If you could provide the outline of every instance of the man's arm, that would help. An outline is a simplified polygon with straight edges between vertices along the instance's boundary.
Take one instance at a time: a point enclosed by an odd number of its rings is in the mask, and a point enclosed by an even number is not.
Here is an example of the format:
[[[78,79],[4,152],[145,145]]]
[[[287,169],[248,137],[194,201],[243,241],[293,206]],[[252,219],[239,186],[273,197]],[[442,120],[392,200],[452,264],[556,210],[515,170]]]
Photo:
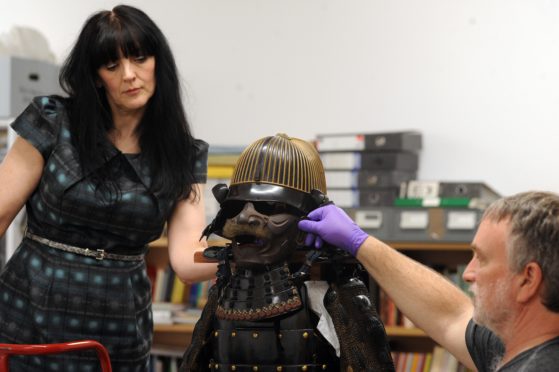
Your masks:
[[[331,204],[317,209],[308,214],[308,219],[299,222],[299,228],[309,234],[306,239],[306,245],[321,246],[323,241],[345,250],[355,256],[364,266],[369,273],[394,301],[397,307],[420,328],[441,345],[447,349],[468,367],[473,368],[474,364],[468,352],[465,340],[466,327],[473,314],[473,306],[469,298],[459,289],[438,273],[400,253],[377,239],[369,236],[352,221],[343,210]]]
[[[418,327],[422,329],[432,338],[450,352],[469,368],[475,368],[466,346],[465,339],[466,327],[473,314],[473,306],[469,297],[440,274],[400,253],[374,237],[368,237],[363,243],[357,252],[356,258],[361,262],[369,273],[392,299],[398,308]]]

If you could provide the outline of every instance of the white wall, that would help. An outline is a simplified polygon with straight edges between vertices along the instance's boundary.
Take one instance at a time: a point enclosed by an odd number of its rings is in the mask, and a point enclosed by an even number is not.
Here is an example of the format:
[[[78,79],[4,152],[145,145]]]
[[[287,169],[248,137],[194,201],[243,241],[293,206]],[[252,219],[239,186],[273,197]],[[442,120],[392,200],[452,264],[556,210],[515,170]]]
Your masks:
[[[161,0],[129,0],[129,4],[140,7],[153,17],[169,38],[185,83],[187,107],[195,134],[213,144],[247,144],[261,137],[281,132],[300,138],[313,139],[317,133],[393,131],[418,128],[425,136],[420,166],[420,178],[428,180],[483,180],[505,195],[534,188],[559,191],[559,176],[556,170],[557,144],[559,138],[559,3],[553,0]],[[14,25],[31,25],[46,35],[59,59],[63,59],[87,16],[94,11],[115,5],[116,1],[20,0],[11,2],[0,14],[0,32],[6,32]]]

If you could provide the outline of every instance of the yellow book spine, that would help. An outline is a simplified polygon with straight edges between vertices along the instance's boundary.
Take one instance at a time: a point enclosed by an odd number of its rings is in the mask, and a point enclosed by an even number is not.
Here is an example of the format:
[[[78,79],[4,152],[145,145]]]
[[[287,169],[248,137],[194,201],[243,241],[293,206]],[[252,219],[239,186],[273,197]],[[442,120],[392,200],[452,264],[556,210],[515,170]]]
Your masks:
[[[208,178],[225,178],[230,179],[233,173],[234,167],[232,166],[225,166],[209,165],[208,168],[208,175],[207,173]]]
[[[180,304],[184,302],[185,284],[177,277],[179,276],[175,276],[172,290],[171,295],[171,303],[178,304]]]

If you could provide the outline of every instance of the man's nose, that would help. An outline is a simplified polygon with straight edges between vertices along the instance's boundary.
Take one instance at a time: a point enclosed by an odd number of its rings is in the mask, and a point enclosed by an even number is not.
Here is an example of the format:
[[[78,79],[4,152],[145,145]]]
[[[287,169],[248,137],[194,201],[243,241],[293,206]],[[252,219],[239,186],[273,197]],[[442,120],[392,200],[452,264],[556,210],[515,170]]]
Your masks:
[[[462,275],[463,280],[468,283],[473,283],[475,280],[475,275],[477,263],[477,260],[475,256],[470,260],[470,261],[466,267]]]
[[[247,202],[237,217],[237,224],[244,224],[248,225],[252,227],[257,227],[264,226],[266,222],[259,213],[255,210],[254,206],[251,202]]]

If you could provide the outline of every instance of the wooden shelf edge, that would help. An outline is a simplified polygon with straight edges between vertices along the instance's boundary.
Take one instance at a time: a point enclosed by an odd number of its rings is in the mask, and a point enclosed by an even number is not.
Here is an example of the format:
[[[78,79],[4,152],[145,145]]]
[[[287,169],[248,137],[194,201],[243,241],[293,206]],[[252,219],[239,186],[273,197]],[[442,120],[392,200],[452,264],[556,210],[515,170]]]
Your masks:
[[[394,326],[388,326],[384,328],[386,329],[387,336],[398,337],[428,337],[423,331],[417,328],[413,328]],[[192,333],[194,328],[194,324],[154,324],[154,332],[161,333],[165,332],[168,333]]]
[[[187,323],[189,324],[154,324],[154,332],[179,333],[192,333],[194,329],[195,324]]]
[[[395,326],[389,326],[385,327],[388,337],[423,337],[427,338],[430,337],[426,335],[425,332],[420,329],[416,328],[412,328]]]
[[[442,251],[471,251],[471,244],[463,242],[427,242],[405,241],[385,241],[386,244],[398,250],[419,250]],[[167,237],[162,237],[148,244],[150,248],[166,248],[168,244]],[[212,239],[208,241],[208,245],[222,245],[228,240],[222,239]]]

